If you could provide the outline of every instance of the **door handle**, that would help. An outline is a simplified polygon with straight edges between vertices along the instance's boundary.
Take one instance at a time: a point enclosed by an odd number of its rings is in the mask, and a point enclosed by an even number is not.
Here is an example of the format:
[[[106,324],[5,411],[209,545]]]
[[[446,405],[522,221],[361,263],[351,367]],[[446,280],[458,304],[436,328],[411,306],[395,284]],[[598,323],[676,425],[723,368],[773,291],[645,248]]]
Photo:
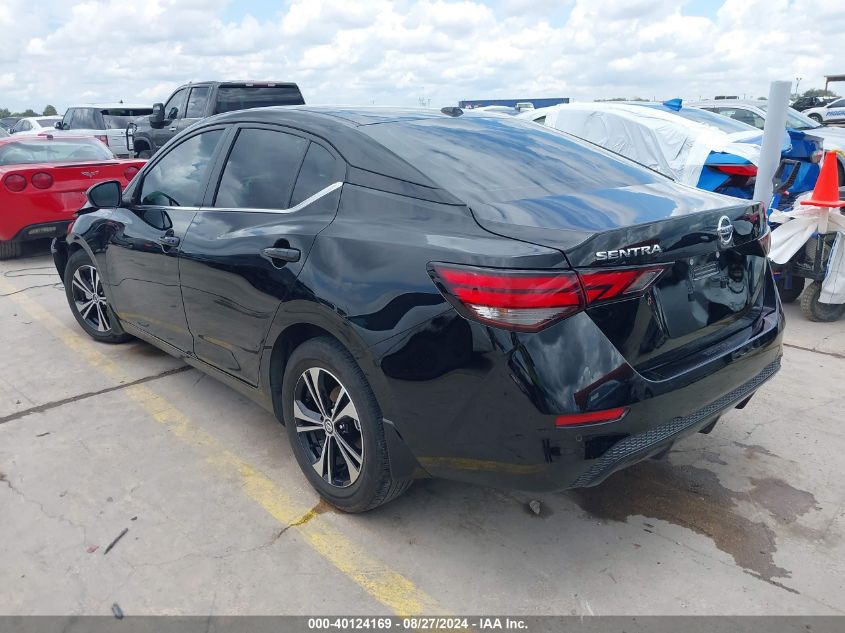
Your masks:
[[[159,242],[163,245],[169,247],[174,247],[178,246],[180,242],[180,238],[175,236],[164,235],[159,237]]]
[[[263,249],[262,253],[272,260],[280,260],[286,262],[295,262],[299,261],[301,254],[300,249],[290,248],[286,248],[272,247]]]
[[[169,131],[174,132],[177,130],[176,126],[171,126],[169,129]]]

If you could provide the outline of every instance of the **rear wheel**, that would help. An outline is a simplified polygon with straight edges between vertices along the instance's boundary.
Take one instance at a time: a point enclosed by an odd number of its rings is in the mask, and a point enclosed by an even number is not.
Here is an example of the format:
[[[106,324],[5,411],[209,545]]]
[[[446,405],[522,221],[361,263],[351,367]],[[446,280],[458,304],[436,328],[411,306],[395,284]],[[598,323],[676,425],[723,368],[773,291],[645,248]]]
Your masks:
[[[397,497],[410,486],[411,480],[394,480],[391,475],[389,457],[380,409],[363,373],[347,350],[335,340],[326,336],[306,341],[292,353],[285,371],[282,391],[284,417],[289,438],[298,463],[311,484],[327,502],[346,512],[361,512],[375,508]]]
[[[800,296],[805,286],[805,279],[801,277],[797,277],[793,276],[791,279],[791,288],[785,288],[785,280],[782,275],[776,279],[776,284],[782,303],[792,303]]]
[[[801,298],[801,308],[803,313],[808,320],[818,322],[830,322],[838,320],[845,312],[845,304],[829,304],[820,302],[819,297],[822,287],[822,283],[814,280],[805,290]]]
[[[89,336],[97,341],[114,344],[129,341],[132,337],[122,329],[118,320],[109,306],[100,275],[96,265],[85,251],[78,250],[69,259],[65,269],[64,282],[67,299],[72,312],[77,321]]]
[[[140,159],[147,159],[151,158],[152,154],[151,150],[146,149],[139,151],[137,154],[137,158]]]
[[[822,123],[822,117],[818,114],[814,113],[807,115],[817,123]]]
[[[4,241],[0,240],[0,260],[10,259],[19,257],[22,251],[21,244],[20,242],[10,241]]]

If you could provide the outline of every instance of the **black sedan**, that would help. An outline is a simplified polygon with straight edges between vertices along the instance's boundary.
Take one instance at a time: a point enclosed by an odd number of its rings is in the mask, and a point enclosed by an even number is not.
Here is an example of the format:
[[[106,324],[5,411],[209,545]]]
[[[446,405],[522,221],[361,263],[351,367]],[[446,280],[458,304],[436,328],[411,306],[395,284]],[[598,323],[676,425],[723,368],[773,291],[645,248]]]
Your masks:
[[[373,508],[401,494],[414,478],[432,476],[505,487],[551,490],[595,485],[622,467],[666,450],[685,435],[709,431],[724,411],[741,406],[780,368],[783,315],[766,257],[769,235],[762,206],[684,186],[557,131],[512,118],[448,108],[438,111],[297,106],[234,112],[209,118],[171,140],[121,192],[117,182],[97,184],[66,239],[54,241],[54,257],[72,310],[82,328],[96,340],[114,344],[139,336],[258,401],[285,423],[297,460],[310,483],[332,504],[351,513]]]

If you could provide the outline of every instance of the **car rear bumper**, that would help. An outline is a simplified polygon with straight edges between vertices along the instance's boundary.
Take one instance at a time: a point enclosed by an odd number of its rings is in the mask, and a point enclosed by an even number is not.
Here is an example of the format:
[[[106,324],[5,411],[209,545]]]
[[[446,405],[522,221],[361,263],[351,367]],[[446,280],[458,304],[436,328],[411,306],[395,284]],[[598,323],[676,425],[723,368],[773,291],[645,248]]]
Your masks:
[[[528,338],[472,325],[472,339],[476,352],[463,355],[467,362],[429,381],[421,376],[389,381],[395,402],[385,412],[421,467],[432,476],[504,488],[548,491],[597,485],[614,472],[663,451],[682,438],[708,428],[726,411],[744,404],[780,367],[784,321],[781,306],[772,286],[768,292],[774,296],[753,328],[699,354],[699,362],[668,378],[651,380],[628,365],[606,338],[600,337],[589,318],[582,313],[560,324],[567,332],[539,340],[533,354]],[[629,411],[620,421],[557,428],[556,416],[567,411],[561,403],[589,402],[588,411],[624,406]],[[479,353],[484,335],[493,340],[486,353]],[[456,335],[450,335],[453,350],[461,345]],[[566,343],[550,351],[559,337]]]
[[[67,232],[67,228],[71,221],[69,220],[58,221],[39,223],[26,226],[20,229],[11,237],[11,241],[31,241],[31,240],[52,238],[64,236]]]

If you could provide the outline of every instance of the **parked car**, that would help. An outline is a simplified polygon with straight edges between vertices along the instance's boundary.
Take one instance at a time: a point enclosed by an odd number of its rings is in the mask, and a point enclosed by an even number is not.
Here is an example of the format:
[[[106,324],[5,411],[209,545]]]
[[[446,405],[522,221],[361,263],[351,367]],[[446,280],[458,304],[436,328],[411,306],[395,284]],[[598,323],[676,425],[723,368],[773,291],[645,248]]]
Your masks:
[[[10,135],[6,128],[2,127],[0,127],[0,138],[10,136]]]
[[[10,134],[25,135],[36,135],[42,132],[54,130],[56,122],[61,121],[62,117],[58,116],[41,116],[39,117],[27,117],[19,119],[10,130]]]
[[[107,147],[95,139],[86,137],[50,137],[14,135],[0,140],[0,256],[0,260],[19,256],[22,242],[64,234],[75,213],[86,204],[85,190],[103,180],[116,180],[125,186],[145,162],[136,160],[124,161],[116,159]]]
[[[791,107],[797,111],[801,112],[811,108],[821,107],[826,105],[832,101],[836,100],[836,97],[800,97],[792,103]]]
[[[134,335],[178,356],[257,401],[284,422],[296,459],[309,482],[333,505],[351,512],[371,509],[399,495],[415,477],[434,476],[495,486],[545,490],[592,486],[623,467],[661,452],[694,432],[709,432],[722,413],[743,405],[780,367],[783,315],[766,256],[769,234],[762,205],[687,187],[568,135],[512,117],[473,112],[300,106],[231,112],[196,123],[158,153],[125,190],[113,181],[90,189],[88,208],[52,247],[76,321],[93,339],[117,344]],[[87,310],[93,300],[103,312]]]
[[[794,144],[803,140],[805,133],[822,139],[824,149],[837,152],[839,175],[839,181],[845,184],[845,129],[836,127],[822,125],[792,108],[787,108],[787,129]],[[728,101],[715,100],[695,102],[689,104],[754,126],[762,130],[764,125],[767,111],[767,101],[746,101],[742,100]]]
[[[816,107],[805,110],[804,114],[818,123],[845,123],[845,98],[840,98],[820,107]]]
[[[93,136],[108,146],[116,156],[126,158],[135,156],[126,148],[125,128],[139,117],[150,115],[153,108],[149,105],[118,104],[92,104],[70,107],[55,128],[60,130],[59,134],[64,133],[75,136]]]
[[[707,190],[747,199],[752,199],[763,134],[756,128],[697,108],[685,106],[678,99],[663,104],[651,102],[621,103],[574,103],[536,110],[518,116],[540,122],[611,150],[647,166],[680,182]],[[776,176],[778,183],[778,204],[789,205],[796,195],[812,189],[819,174],[818,162],[821,158],[821,140],[805,137],[800,144],[793,145],[788,134],[784,131],[782,143],[783,157]]]
[[[281,105],[300,105],[305,103],[299,88],[295,83],[243,81],[210,81],[188,84],[180,87],[169,97],[165,104],[155,103],[152,115],[138,119],[126,131],[125,143],[128,150],[140,158],[149,158],[168,141],[178,133],[205,117],[236,110]]]
[[[7,117],[0,118],[0,128],[7,130],[11,129],[14,125],[19,119],[20,117],[11,116]]]

